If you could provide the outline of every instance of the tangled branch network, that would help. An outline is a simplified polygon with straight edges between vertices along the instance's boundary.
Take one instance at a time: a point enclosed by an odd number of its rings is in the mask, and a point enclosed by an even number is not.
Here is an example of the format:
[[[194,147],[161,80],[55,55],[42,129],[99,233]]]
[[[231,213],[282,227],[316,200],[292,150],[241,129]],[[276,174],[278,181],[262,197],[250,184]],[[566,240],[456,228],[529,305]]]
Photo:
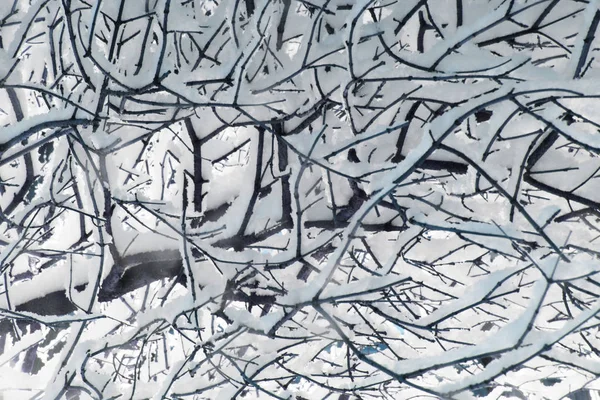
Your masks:
[[[598,60],[600,3],[592,0],[0,0],[0,399],[305,399],[594,399],[600,394],[600,276],[600,64]]]

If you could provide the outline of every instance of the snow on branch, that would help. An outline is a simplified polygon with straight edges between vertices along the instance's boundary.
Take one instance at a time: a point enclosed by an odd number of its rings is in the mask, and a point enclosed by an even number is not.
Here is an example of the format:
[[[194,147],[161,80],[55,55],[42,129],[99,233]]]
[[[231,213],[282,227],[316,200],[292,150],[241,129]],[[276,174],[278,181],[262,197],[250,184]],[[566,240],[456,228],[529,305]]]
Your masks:
[[[597,55],[600,14],[598,1],[562,0],[458,0],[362,1],[172,0],[145,1],[9,0],[0,2],[0,378],[0,393],[10,399],[232,399],[593,398],[599,395],[600,225],[600,70]]]

